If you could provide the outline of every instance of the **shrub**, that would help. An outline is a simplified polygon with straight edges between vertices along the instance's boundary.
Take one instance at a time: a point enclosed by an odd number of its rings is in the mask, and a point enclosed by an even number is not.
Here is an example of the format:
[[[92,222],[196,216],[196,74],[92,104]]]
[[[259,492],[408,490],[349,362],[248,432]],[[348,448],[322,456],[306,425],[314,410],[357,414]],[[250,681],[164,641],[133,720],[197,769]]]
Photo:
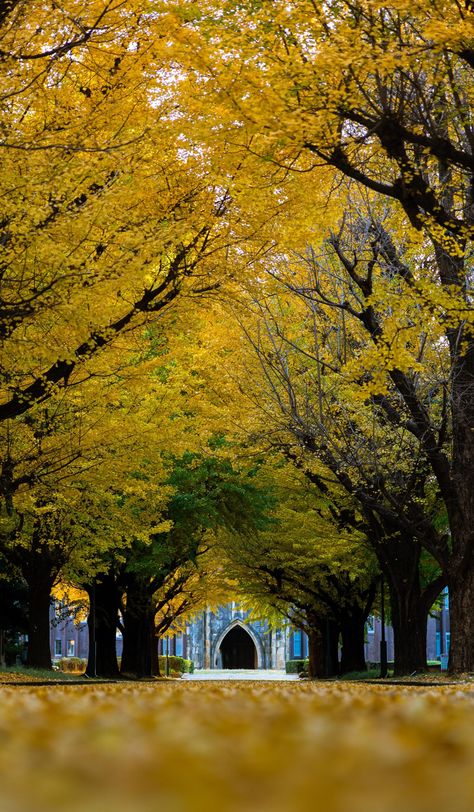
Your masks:
[[[7,666],[11,666],[15,665],[22,660],[23,650],[23,645],[17,641],[13,641],[7,640],[5,646],[5,661]]]
[[[68,672],[84,672],[87,664],[86,660],[76,657],[64,657],[56,662],[55,664],[61,671]]]
[[[286,673],[289,674],[299,673],[308,671],[308,659],[295,659],[286,661]]]
[[[184,673],[193,673],[194,669],[194,662],[175,655],[169,655],[168,659],[169,673],[170,676],[179,676]],[[166,676],[166,663],[167,659],[166,655],[159,655],[159,661],[160,673]]]

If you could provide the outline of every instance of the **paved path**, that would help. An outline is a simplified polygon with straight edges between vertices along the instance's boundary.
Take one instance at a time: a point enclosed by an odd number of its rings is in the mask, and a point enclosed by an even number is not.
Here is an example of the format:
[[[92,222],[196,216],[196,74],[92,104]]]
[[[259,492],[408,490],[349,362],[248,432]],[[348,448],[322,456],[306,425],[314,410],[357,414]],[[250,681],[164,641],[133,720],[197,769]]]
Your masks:
[[[216,669],[210,670],[197,670],[192,674],[183,674],[182,679],[198,681],[207,680],[249,680],[282,681],[292,681],[300,679],[297,674],[286,674],[284,670],[268,670],[260,669],[256,670],[248,669],[235,670],[225,669],[222,670]]]

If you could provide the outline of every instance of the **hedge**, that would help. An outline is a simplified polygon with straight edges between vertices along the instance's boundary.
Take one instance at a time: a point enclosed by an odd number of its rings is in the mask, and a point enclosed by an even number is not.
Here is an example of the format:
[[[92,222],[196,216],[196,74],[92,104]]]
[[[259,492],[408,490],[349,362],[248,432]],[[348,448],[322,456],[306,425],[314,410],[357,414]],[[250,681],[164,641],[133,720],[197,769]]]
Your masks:
[[[173,676],[176,675],[180,675],[184,673],[194,673],[194,662],[175,655],[169,655],[167,659],[166,655],[159,655],[159,666],[161,675],[166,675],[166,663],[168,659],[169,675]]]
[[[289,674],[299,673],[308,671],[308,659],[295,659],[286,661],[286,673]]]

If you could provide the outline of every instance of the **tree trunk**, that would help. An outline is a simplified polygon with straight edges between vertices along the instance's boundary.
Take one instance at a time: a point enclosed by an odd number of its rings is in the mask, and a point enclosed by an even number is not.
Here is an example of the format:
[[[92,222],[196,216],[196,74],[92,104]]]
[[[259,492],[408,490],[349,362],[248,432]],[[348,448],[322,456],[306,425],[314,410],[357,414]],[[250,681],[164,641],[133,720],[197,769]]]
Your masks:
[[[324,676],[324,643],[319,629],[311,628],[308,631],[308,648],[309,662],[308,664],[309,678],[314,679],[320,678]]]
[[[398,583],[398,588],[389,582],[391,613],[391,618],[394,636],[394,676],[401,676],[427,670],[426,648],[427,638],[427,622],[430,606],[424,601],[418,584],[410,588],[401,589],[402,583]]]
[[[61,542],[52,543],[50,539],[50,531],[56,532],[60,526],[49,514],[36,518],[31,540],[31,547],[23,549],[15,546],[11,552],[11,562],[20,569],[28,588],[28,643],[27,666],[33,668],[52,669],[50,642],[50,611],[52,587],[67,557],[66,551]]]
[[[387,579],[390,594],[391,620],[394,636],[394,676],[401,676],[427,670],[426,647],[427,621],[428,613],[440,587],[433,591],[432,587],[439,583],[439,578],[434,579],[432,583],[422,590],[420,568],[421,545],[415,538],[399,534],[374,548],[381,567]]]
[[[449,664],[449,672],[453,674],[474,672],[474,572],[472,568],[461,575],[456,575],[450,579],[449,585],[450,639]]]
[[[340,631],[339,624],[332,620],[328,619],[324,623],[322,632],[325,645],[324,671],[327,678],[333,677],[339,675],[339,639]]]
[[[28,584],[28,639],[27,668],[52,669],[50,642],[50,611],[52,586],[54,581],[50,578],[40,577],[41,573],[37,572],[37,577],[33,577],[33,573],[29,573]]]
[[[157,672],[156,668],[157,662],[154,649],[157,645],[154,620],[155,612],[152,597],[147,594],[146,587],[137,580],[135,581],[130,580],[127,590],[127,601],[124,616],[124,632],[121,674],[130,674],[140,678],[153,677]]]
[[[309,676],[313,679],[329,678],[338,675],[339,671],[338,654],[339,628],[337,624],[331,619],[312,619],[308,632],[309,660]]]
[[[87,589],[90,601],[90,610],[88,618],[89,638],[89,653],[86,674],[91,677],[114,678],[119,677],[119,671],[116,653],[116,636],[120,595],[115,577],[111,574],[103,574],[98,577],[96,582]]]
[[[367,669],[365,658],[365,631],[366,613],[362,607],[355,606],[342,615],[340,621],[342,644],[340,671],[341,674],[364,671]]]
[[[474,341],[464,334],[465,350],[455,333],[451,341],[454,358],[452,379],[453,383],[452,399],[453,421],[453,451],[452,468],[456,501],[450,511],[450,524],[452,536],[452,559],[450,564],[448,581],[450,608],[450,647],[449,670],[452,674],[474,672],[474,448]],[[460,346],[463,356],[457,356]]]

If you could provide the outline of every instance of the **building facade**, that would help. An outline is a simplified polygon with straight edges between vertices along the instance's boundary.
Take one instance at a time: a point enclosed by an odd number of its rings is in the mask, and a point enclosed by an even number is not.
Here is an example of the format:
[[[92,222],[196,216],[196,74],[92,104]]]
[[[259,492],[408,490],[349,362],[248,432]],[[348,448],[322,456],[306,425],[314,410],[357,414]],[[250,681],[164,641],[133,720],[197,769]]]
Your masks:
[[[265,621],[251,619],[250,612],[243,609],[234,602],[215,610],[207,609],[199,615],[195,619],[187,628],[183,649],[187,658],[193,660],[196,668],[213,669],[285,669],[285,661],[291,658],[292,650],[291,642],[292,632],[288,626],[273,630]],[[163,651],[168,643],[163,641]]]
[[[196,669],[283,669],[287,660],[304,659],[308,656],[308,642],[306,634],[287,625],[276,629],[270,627],[268,623],[252,619],[249,611],[245,611],[236,602],[214,609],[207,609],[199,614],[186,628],[186,632],[159,641],[159,650],[161,654],[177,655],[193,661]],[[50,643],[53,662],[66,657],[88,658],[88,633],[87,622],[75,623],[73,615],[68,615],[64,607],[52,606],[51,611]],[[427,629],[427,660],[435,661],[449,654],[450,636],[448,595],[444,594],[442,610],[429,617]],[[365,656],[368,663],[380,663],[380,642],[382,635],[380,619],[370,616],[366,628]],[[394,660],[393,629],[388,624],[385,628],[388,661]],[[122,635],[117,631],[117,655],[122,655]]]

